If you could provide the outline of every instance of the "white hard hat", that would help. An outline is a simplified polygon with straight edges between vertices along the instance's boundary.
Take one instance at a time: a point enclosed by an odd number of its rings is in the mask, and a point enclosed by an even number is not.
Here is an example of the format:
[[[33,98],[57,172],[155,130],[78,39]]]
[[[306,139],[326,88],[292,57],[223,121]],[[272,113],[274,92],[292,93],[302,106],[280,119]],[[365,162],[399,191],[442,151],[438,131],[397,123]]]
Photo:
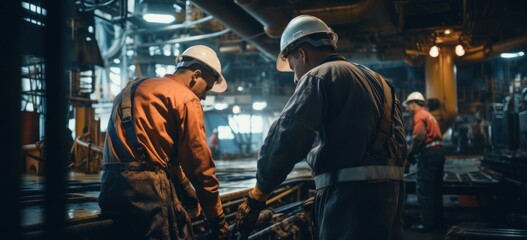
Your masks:
[[[277,62],[276,67],[278,71],[293,71],[289,66],[288,60],[284,57],[284,53],[287,52],[288,48],[299,39],[311,34],[320,33],[327,33],[331,39],[323,39],[316,41],[307,41],[315,46],[330,45],[336,48],[338,38],[337,34],[320,19],[309,15],[301,15],[292,19],[288,24],[284,30],[281,37],[280,46],[280,52],[277,58]]]
[[[193,64],[199,64],[204,67],[208,69],[213,76],[217,77],[218,81],[212,88],[210,91],[219,93],[224,92],[227,88],[227,83],[222,74],[221,73],[221,64],[219,60],[215,51],[209,47],[202,45],[195,45],[185,50],[176,60],[176,69],[181,68],[187,67]],[[192,60],[186,60],[185,57],[190,57]]]
[[[422,101],[424,104],[425,100],[425,99],[423,95],[419,92],[415,91],[415,92],[410,93],[407,98],[403,103],[403,106],[406,107],[407,107],[407,103],[411,101]]]

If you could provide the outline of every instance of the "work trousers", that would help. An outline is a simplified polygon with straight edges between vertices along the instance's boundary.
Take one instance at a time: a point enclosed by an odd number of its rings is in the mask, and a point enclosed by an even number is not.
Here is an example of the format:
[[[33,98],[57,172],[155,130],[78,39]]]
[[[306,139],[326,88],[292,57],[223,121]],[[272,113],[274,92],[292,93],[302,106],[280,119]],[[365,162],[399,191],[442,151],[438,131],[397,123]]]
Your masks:
[[[174,187],[164,171],[160,170],[154,171],[143,171],[121,170],[110,169],[103,172],[99,203],[103,215],[107,215],[113,219],[115,232],[117,239],[194,239],[190,218],[177,197]]]
[[[418,160],[417,167],[416,192],[420,206],[420,217],[421,223],[427,227],[441,227],[443,223],[442,187],[443,181],[445,156],[441,147],[434,147],[423,150]]]
[[[382,240],[399,240],[403,239],[403,225],[404,181],[394,181],[372,182],[361,181],[359,182],[346,182],[338,183],[332,186],[317,190],[314,206],[312,210],[316,234],[320,240],[355,239]]]

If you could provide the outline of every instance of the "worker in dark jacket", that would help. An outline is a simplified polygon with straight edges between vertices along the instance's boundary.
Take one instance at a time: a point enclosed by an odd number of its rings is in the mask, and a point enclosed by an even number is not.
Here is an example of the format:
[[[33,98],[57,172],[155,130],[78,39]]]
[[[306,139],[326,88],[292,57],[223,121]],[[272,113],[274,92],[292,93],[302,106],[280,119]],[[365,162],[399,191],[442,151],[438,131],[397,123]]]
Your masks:
[[[281,51],[277,61],[277,70],[282,71],[294,71],[296,89],[277,120],[273,123],[261,149],[257,165],[256,184],[238,210],[236,218],[236,228],[242,237],[247,236],[253,229],[259,213],[265,206],[265,201],[276,187],[283,182],[298,161],[306,159],[313,171],[317,191],[313,207],[314,221],[319,239],[403,239],[402,214],[404,197],[403,162],[406,156],[406,142],[399,103],[390,84],[383,76],[363,66],[350,62],[336,53],[337,35],[321,20],[312,16],[302,15],[291,20],[283,32],[281,39]]]
[[[442,188],[444,169],[445,156],[441,145],[442,135],[438,122],[432,114],[425,109],[425,97],[419,92],[412,92],[403,103],[403,104],[413,116],[412,146],[408,154],[408,159],[417,159],[416,186],[416,191],[420,207],[420,217],[421,223],[412,226],[413,229],[420,230],[431,230],[435,228],[441,228],[443,223]]]
[[[99,204],[103,214],[108,214],[114,221],[114,225],[119,239],[194,239],[190,217],[183,205],[185,196],[196,196],[212,231],[209,239],[228,239],[230,231],[223,212],[218,190],[219,185],[215,172],[215,165],[206,141],[203,111],[200,99],[205,99],[207,91],[224,92],[227,86],[226,82],[221,73],[221,66],[217,55],[211,48],[199,44],[185,50],[176,62],[176,72],[163,77],[131,81],[115,99],[103,153],[104,169]]]

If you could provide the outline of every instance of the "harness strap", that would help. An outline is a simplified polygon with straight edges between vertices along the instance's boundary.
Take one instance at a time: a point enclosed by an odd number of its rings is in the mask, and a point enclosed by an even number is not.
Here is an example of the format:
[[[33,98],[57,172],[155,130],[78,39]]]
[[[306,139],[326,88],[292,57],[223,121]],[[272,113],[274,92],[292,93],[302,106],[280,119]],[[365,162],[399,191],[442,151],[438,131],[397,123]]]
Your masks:
[[[114,114],[121,114],[121,122],[125,131],[125,135],[131,144],[136,156],[141,162],[145,161],[147,157],[146,150],[138,140],[133,117],[132,114],[132,107],[135,91],[140,83],[149,78],[142,78],[144,79],[129,81],[121,93],[115,101],[115,105],[119,107],[115,113],[116,108],[112,109],[112,121],[109,122],[108,127],[108,133],[112,143],[112,145],[122,162],[130,162],[134,161],[134,157],[127,152],[125,146],[119,139],[115,126],[114,126],[116,118]]]
[[[392,93],[392,89],[385,80],[377,75],[372,73],[371,70],[361,65],[356,65],[360,67],[371,77],[375,79],[381,86],[383,90],[384,95],[383,102],[383,110],[379,125],[377,136],[371,148],[375,151],[382,151],[385,142],[391,134],[391,128],[393,112],[395,99]]]

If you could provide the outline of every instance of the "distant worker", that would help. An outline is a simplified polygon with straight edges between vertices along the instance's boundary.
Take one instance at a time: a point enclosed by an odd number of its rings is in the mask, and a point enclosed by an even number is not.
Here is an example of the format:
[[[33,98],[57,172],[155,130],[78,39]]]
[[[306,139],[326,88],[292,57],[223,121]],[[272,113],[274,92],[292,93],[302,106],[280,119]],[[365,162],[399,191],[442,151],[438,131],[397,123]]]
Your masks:
[[[238,210],[235,221],[236,227],[242,238],[248,236],[254,227],[260,211],[265,207],[267,199],[273,190],[283,182],[296,164],[305,158],[313,171],[316,188],[313,210],[314,222],[318,239],[403,239],[402,221],[404,194],[403,169],[402,165],[406,155],[406,141],[400,106],[393,89],[383,76],[361,65],[349,61],[336,53],[337,35],[321,20],[312,16],[302,15],[290,20],[281,37],[281,50],[277,60],[277,70],[282,71],[294,71],[295,90],[279,117],[272,125],[261,149],[257,165],[256,184]]]
[[[486,137],[484,133],[484,123],[483,123],[481,118],[477,117],[479,118],[476,118],[476,122],[472,124],[469,132],[470,142],[470,146],[471,144],[473,150],[479,153],[482,153],[486,145]]]
[[[416,191],[420,207],[420,223],[412,226],[413,229],[420,230],[431,230],[441,228],[443,223],[442,188],[444,169],[445,156],[442,147],[442,134],[438,123],[434,116],[425,109],[425,99],[420,92],[412,92],[403,103],[409,112],[413,114],[413,120],[412,143],[408,156],[411,162],[417,161],[416,184]]]
[[[208,141],[208,145],[211,150],[213,158],[215,160],[220,158],[220,143],[218,135],[218,130],[215,128],[210,136],[209,135]]]
[[[207,91],[222,92],[226,90],[227,84],[221,73],[221,64],[214,50],[202,45],[196,45],[185,50],[176,60],[176,72],[160,78],[153,78],[131,81],[114,100],[114,106],[108,126],[108,132],[103,152],[104,168],[99,204],[103,214],[108,214],[113,220],[119,239],[195,239],[189,214],[182,204],[181,189],[186,190],[189,196],[195,194],[211,229],[210,239],[228,239],[231,235],[223,212],[218,190],[219,183],[215,174],[216,168],[206,141],[204,126],[204,115],[200,99],[205,99]]]

